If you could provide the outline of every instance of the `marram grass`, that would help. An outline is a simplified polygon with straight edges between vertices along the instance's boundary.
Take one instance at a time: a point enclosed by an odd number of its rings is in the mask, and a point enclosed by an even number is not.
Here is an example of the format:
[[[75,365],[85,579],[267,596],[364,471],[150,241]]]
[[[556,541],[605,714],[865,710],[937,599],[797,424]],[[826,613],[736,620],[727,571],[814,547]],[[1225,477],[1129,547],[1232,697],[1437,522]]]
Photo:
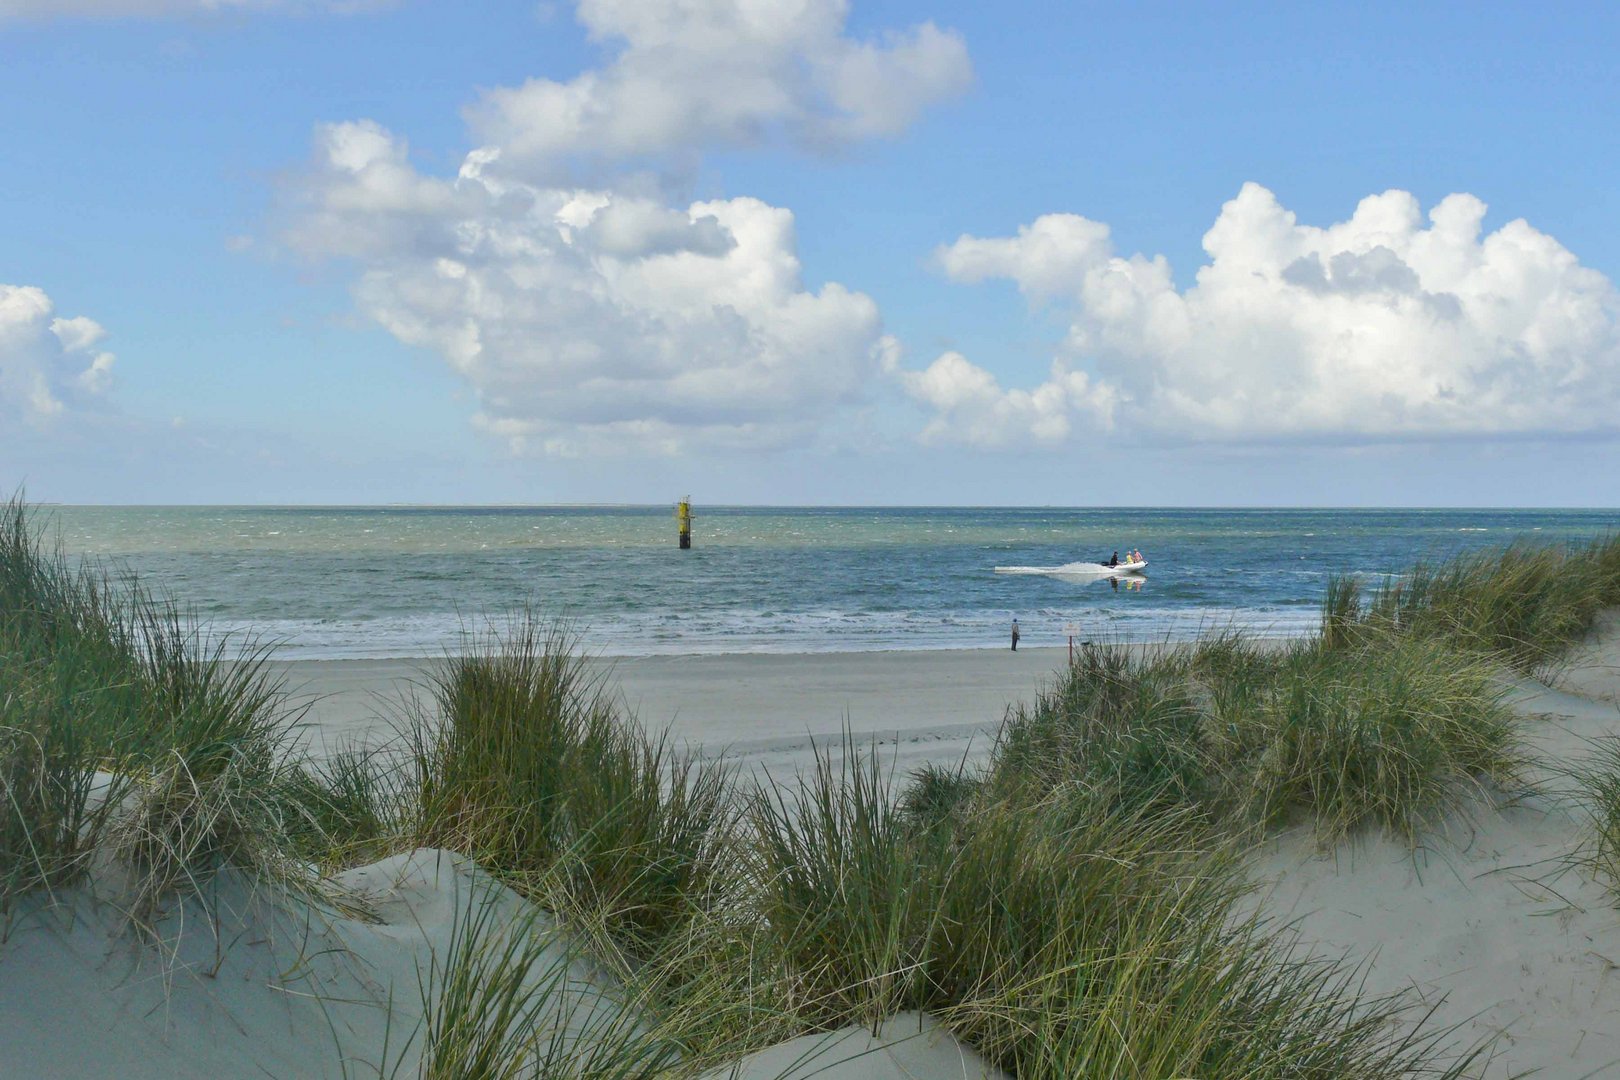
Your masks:
[[[1233,913],[1247,888],[1237,847],[1198,812],[1116,803],[1080,784],[976,789],[927,830],[907,827],[878,760],[847,740],[822,753],[795,793],[754,795],[757,853],[735,910],[707,912],[675,946],[636,972],[653,1001],[665,993],[663,1013],[698,1065],[807,1031],[868,1023],[906,1008],[933,1011],[958,1035],[1013,1075],[1028,1078],[1219,1076],[1267,1077],[1463,1075],[1471,1054],[1447,1052],[1449,1032],[1432,1030],[1399,999],[1361,996],[1354,970],[1297,955],[1285,933]]]
[[[264,668],[265,650],[209,638],[174,606],[151,598],[134,581],[118,581],[91,565],[73,565],[59,549],[48,548],[19,498],[0,508],[0,910],[25,893],[75,885],[97,861],[115,870],[126,886],[120,902],[140,926],[176,891],[201,895],[210,876],[227,864],[280,888],[319,889],[298,838],[312,832],[306,806],[294,794],[308,778],[289,752],[296,716]]]
[[[1605,884],[1616,904],[1620,906],[1620,735],[1607,735],[1595,740],[1584,763],[1572,770],[1576,799],[1588,816],[1584,839],[1571,854],[1571,861]]]
[[[1479,783],[1514,783],[1524,759],[1490,661],[1444,641],[1361,630],[1351,645],[1330,648],[1317,641],[1266,644],[1229,632],[1146,657],[1117,644],[1088,646],[1055,686],[1012,715],[1001,735],[989,780],[992,785],[1042,778],[1047,784],[1078,782],[1120,806],[1187,807],[1235,829],[1271,826],[1299,818],[1313,821],[1325,843],[1365,826],[1412,835],[1463,801]]]
[[[410,739],[419,795],[417,842],[464,852],[505,876],[567,875],[569,897],[611,929],[634,951],[648,951],[685,916],[690,902],[707,894],[734,817],[724,769],[677,751],[666,736],[651,736],[622,711],[600,677],[589,673],[567,628],[525,614],[502,637],[470,638],[466,654],[446,658],[432,682],[434,709],[417,715]]]
[[[1331,581],[1324,609],[1323,642],[1330,646],[1342,644],[1364,630],[1446,639],[1456,647],[1499,657],[1521,672],[1532,673],[1556,664],[1566,651],[1592,629],[1599,611],[1620,604],[1620,535],[1580,545],[1535,545],[1521,542],[1499,549],[1463,554],[1442,562],[1423,562],[1367,591],[1351,578]]]
[[[578,977],[573,968],[587,960],[542,911],[532,906],[516,917],[491,883],[467,885],[443,956],[434,956],[418,976],[423,1020],[397,1061],[402,1064],[413,1044],[420,1044],[420,1080],[516,1080],[535,1076],[554,1080],[631,1080],[658,1075],[680,1060],[678,1048],[644,1023],[639,1006]]]
[[[1490,662],[1434,639],[1365,641],[1350,649],[1293,649],[1253,711],[1219,717],[1224,723],[1220,767],[1229,796],[1245,816],[1264,824],[1280,823],[1296,812],[1311,817],[1327,842],[1368,826],[1416,837],[1418,832],[1461,804],[1472,789],[1487,781],[1506,787],[1517,781],[1524,760],[1512,718],[1503,701],[1505,691]]]

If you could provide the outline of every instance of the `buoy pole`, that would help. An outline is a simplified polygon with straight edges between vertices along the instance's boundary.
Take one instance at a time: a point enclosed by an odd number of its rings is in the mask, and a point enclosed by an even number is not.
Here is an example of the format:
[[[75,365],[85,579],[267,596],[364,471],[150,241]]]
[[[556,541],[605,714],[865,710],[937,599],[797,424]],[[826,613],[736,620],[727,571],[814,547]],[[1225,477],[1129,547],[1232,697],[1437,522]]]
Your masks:
[[[689,495],[677,503],[676,512],[679,548],[683,550],[691,549],[691,501]]]

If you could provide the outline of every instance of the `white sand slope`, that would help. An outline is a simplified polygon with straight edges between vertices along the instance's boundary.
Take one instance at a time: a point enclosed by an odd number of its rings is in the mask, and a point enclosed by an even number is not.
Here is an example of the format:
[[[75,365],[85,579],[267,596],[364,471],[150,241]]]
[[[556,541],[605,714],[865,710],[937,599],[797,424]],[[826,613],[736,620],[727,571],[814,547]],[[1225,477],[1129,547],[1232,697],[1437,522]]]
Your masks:
[[[1609,611],[1600,615],[1596,631],[1572,653],[1567,662],[1551,680],[1552,685],[1569,693],[1594,700],[1620,704],[1620,644],[1620,611]]]
[[[1589,644],[1559,683],[1590,696],[1568,694],[1527,680],[1516,685],[1510,700],[1525,720],[1525,737],[1541,761],[1530,778],[1541,793],[1515,798],[1481,799],[1471,814],[1454,816],[1440,835],[1415,852],[1400,840],[1363,839],[1322,854],[1305,830],[1282,835],[1264,848],[1255,872],[1270,883],[1263,900],[1266,911],[1281,920],[1295,920],[1303,940],[1316,952],[1366,964],[1366,990],[1378,994],[1411,989],[1434,1010],[1433,1023],[1457,1026],[1456,1039],[1467,1044],[1495,1036],[1492,1059],[1481,1075],[1506,1078],[1534,1069],[1549,1079],[1620,1075],[1620,915],[1603,886],[1568,868],[1565,858],[1583,839],[1583,816],[1571,803],[1566,769],[1582,759],[1592,738],[1620,732],[1620,641],[1611,618],[1605,635]]]
[[[930,1015],[905,1012],[886,1021],[876,1034],[863,1027],[852,1027],[829,1033],[803,1036],[754,1053],[736,1065],[704,1073],[699,1080],[910,1080],[1012,1080],[1007,1074],[985,1063],[975,1052],[961,1044]]]
[[[117,908],[80,891],[32,905],[18,916],[0,950],[0,1078],[114,1076],[131,1080],[419,1076],[424,1041],[422,976],[454,951],[456,929],[485,911],[495,933],[532,932],[541,940],[539,958],[525,981],[532,1000],[541,1002],[541,1046],[533,1062],[568,1060],[571,1075],[590,1076],[593,1054],[612,1061],[617,1046],[639,1045],[650,1076],[679,1059],[652,1038],[645,1020],[619,1000],[612,980],[573,952],[552,921],[459,855],[425,848],[344,873],[336,880],[366,905],[365,919],[254,892],[227,874],[213,893],[220,919],[206,919],[196,902],[180,906],[158,925],[160,941],[138,940]],[[887,1022],[878,1036],[859,1028],[791,1040],[712,1074],[713,1080],[1004,1080],[1005,1074],[988,1066],[929,1017],[907,1014]]]
[[[0,952],[0,1077],[114,1076],[128,1078],[337,1077],[416,1076],[421,1058],[422,975],[449,956],[457,924],[487,903],[492,927],[526,926],[545,941],[529,982],[549,995],[545,1029],[556,1031],[560,1049],[583,1055],[640,1024],[616,999],[610,980],[576,957],[548,919],[523,924],[532,907],[459,856],[424,848],[342,875],[342,882],[370,896],[376,923],[254,892],[227,874],[212,892],[219,921],[208,920],[195,902],[179,907],[158,924],[159,943],[136,939],[116,907],[78,891],[19,913]]]

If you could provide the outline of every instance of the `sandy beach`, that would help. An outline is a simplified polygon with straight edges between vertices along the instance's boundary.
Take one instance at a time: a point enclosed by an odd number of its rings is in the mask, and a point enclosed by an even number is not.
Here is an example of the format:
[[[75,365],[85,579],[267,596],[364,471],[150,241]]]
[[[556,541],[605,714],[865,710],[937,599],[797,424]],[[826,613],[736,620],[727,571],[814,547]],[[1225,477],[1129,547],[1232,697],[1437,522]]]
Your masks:
[[[724,756],[740,765],[758,763],[777,772],[810,760],[812,745],[838,744],[846,729],[860,746],[876,744],[902,773],[928,761],[947,765],[983,759],[1010,704],[1032,701],[1068,660],[1066,648],[1027,648],[991,650],[898,651],[819,654],[735,654],[596,659],[592,666],[644,726],[653,731],[666,730],[701,757]],[[269,665],[298,706],[307,707],[305,737],[317,754],[355,743],[373,744],[390,738],[405,701],[421,693],[434,660],[280,660]]]

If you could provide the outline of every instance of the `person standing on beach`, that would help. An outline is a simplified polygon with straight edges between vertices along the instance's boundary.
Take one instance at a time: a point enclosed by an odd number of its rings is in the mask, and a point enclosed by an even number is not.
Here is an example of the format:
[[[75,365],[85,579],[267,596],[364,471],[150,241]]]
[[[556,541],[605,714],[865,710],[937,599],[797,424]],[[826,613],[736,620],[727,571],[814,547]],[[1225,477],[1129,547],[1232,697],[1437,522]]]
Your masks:
[[[1015,617],[1012,622],[1011,631],[1011,650],[1016,652],[1020,636],[1020,630],[1018,621]]]

